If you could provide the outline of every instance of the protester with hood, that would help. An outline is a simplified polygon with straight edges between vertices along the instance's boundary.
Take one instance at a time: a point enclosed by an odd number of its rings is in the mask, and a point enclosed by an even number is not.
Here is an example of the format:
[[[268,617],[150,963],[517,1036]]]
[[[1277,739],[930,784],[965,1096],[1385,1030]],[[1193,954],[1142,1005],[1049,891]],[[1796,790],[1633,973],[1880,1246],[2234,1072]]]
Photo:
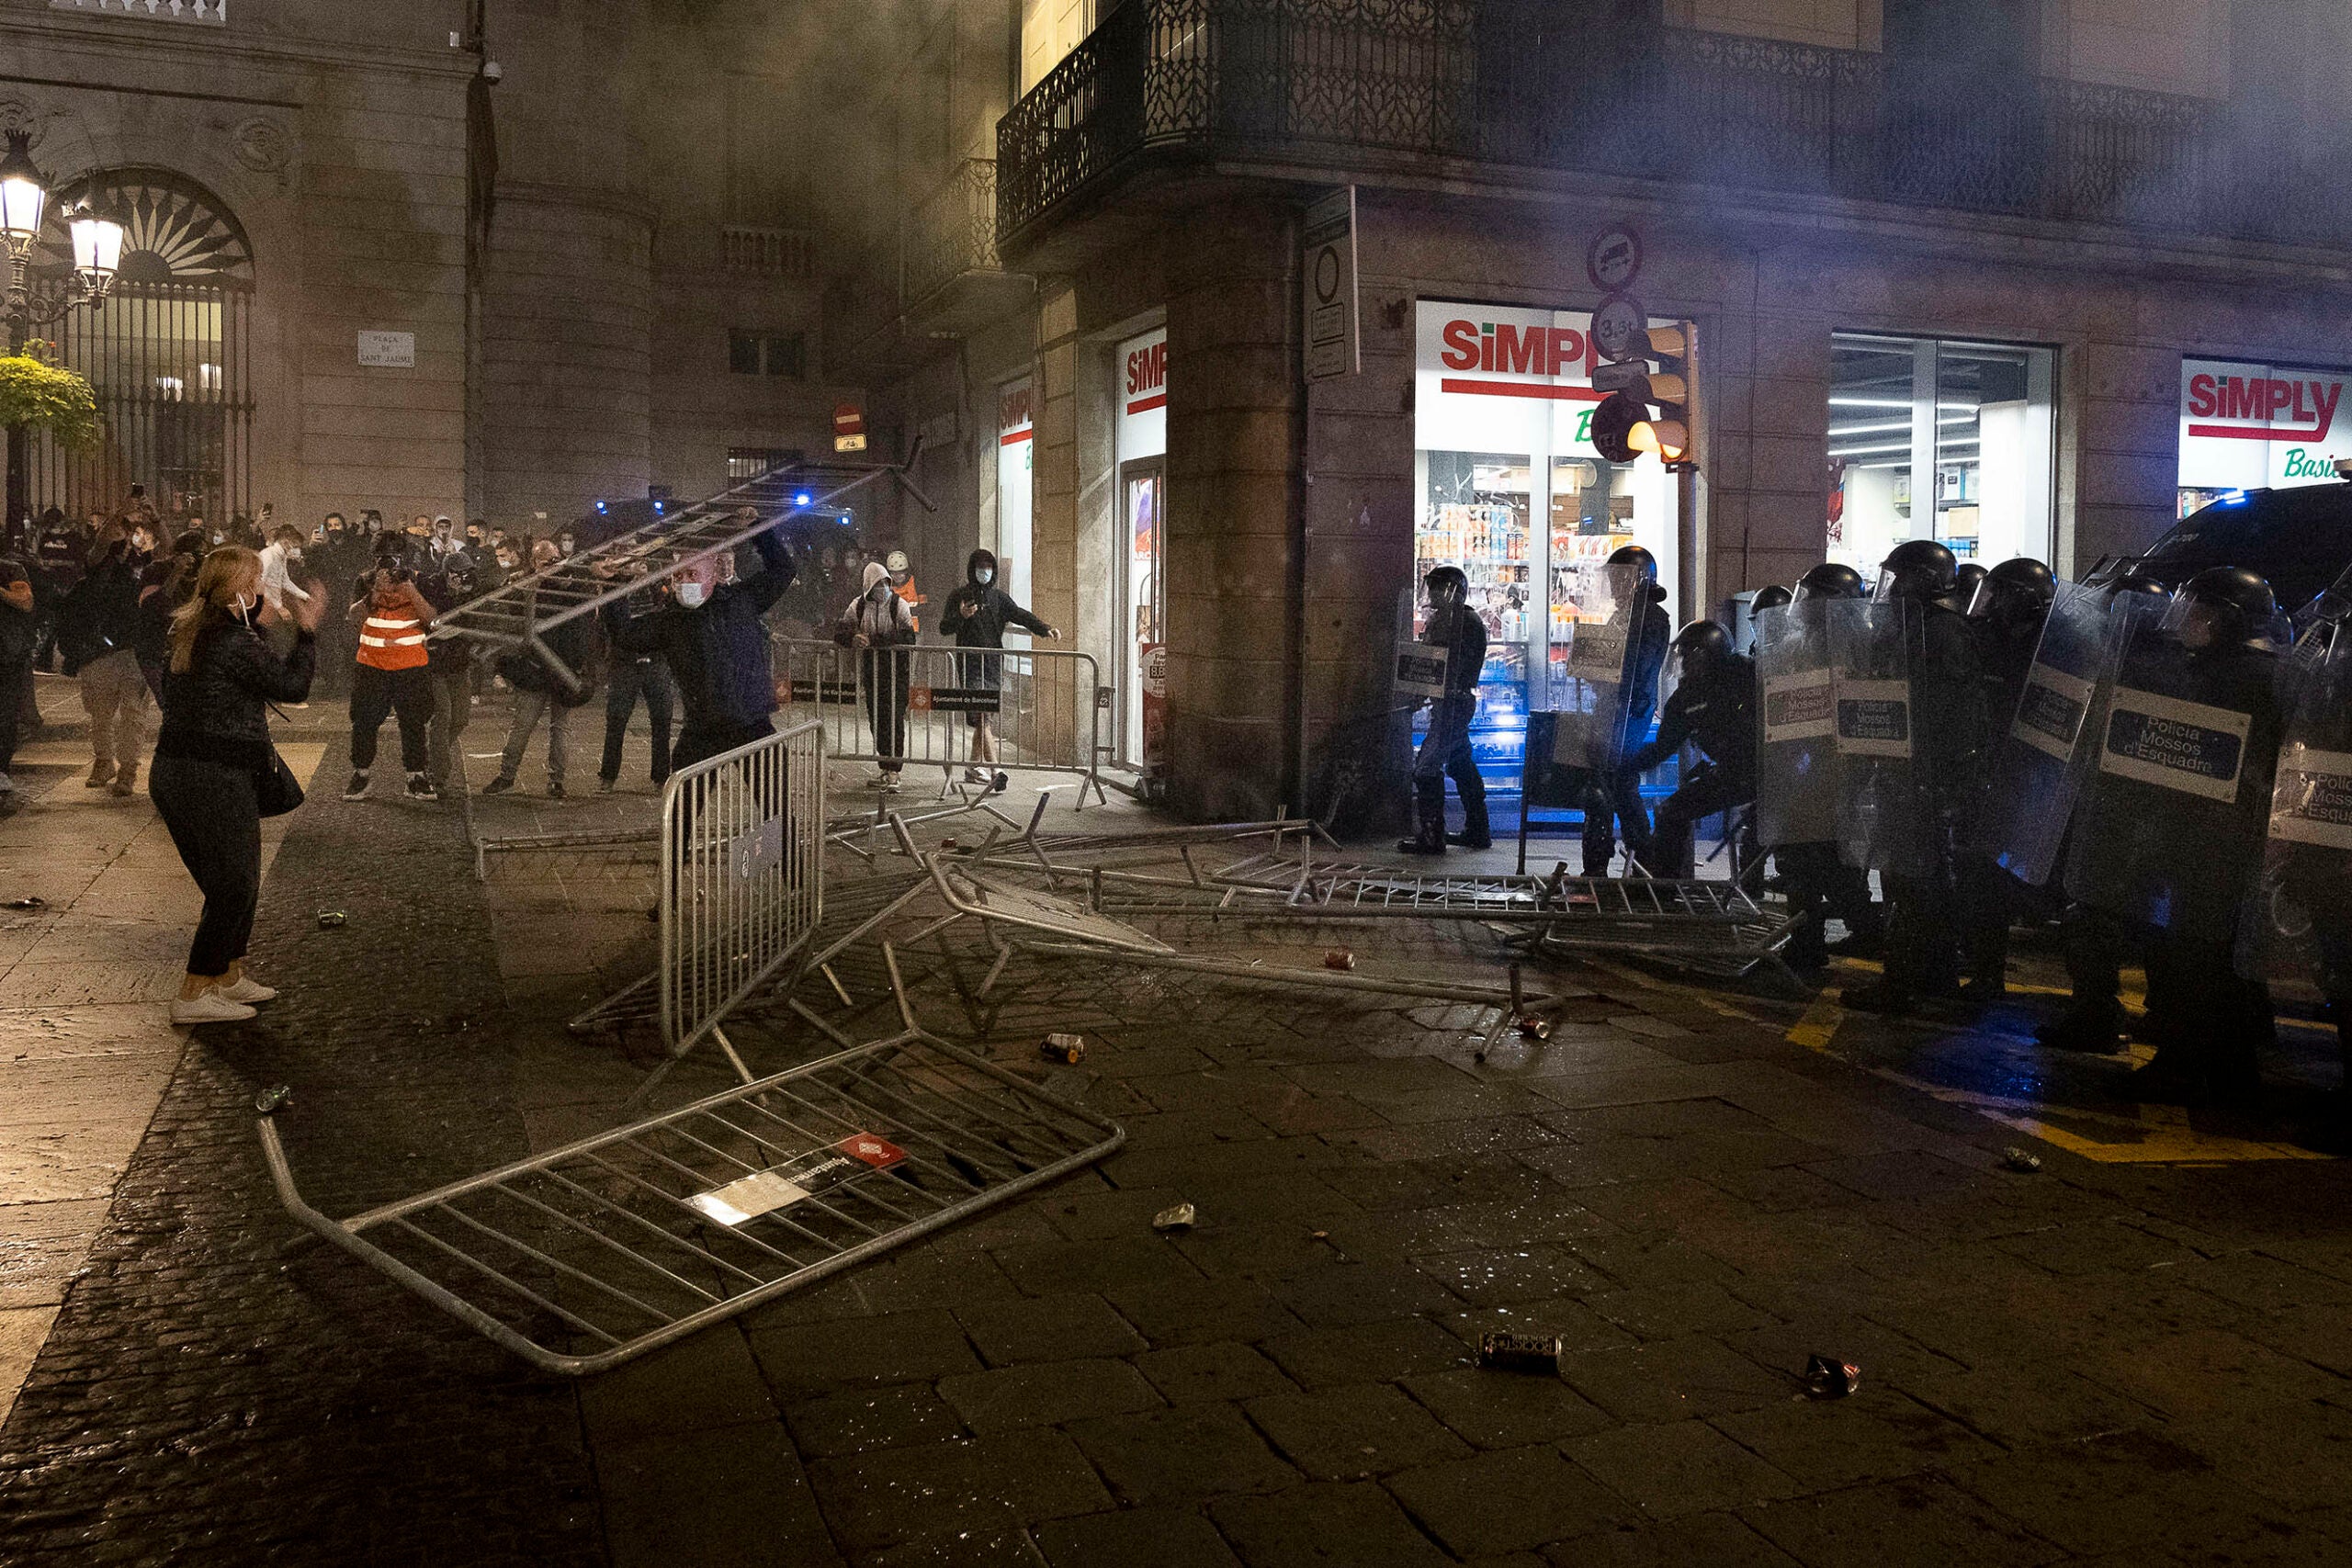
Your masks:
[[[864,569],[860,593],[844,611],[835,629],[836,642],[859,650],[861,681],[879,764],[874,784],[886,792],[898,790],[904,750],[910,661],[905,654],[895,650],[914,644],[918,635],[912,608],[895,592],[888,568],[880,561],[868,561]]]
[[[954,637],[958,647],[1001,649],[1007,626],[1018,626],[1044,638],[1058,640],[1058,631],[1016,603],[997,582],[998,560],[987,548],[975,548],[967,558],[967,582],[948,597],[940,630]],[[988,784],[1000,791],[1007,787],[1007,775],[980,766],[997,761],[994,712],[975,710],[967,715],[973,731],[972,765],[965,774],[967,784]],[[1001,658],[990,654],[961,656],[959,678],[965,688],[996,692],[1001,686]]]

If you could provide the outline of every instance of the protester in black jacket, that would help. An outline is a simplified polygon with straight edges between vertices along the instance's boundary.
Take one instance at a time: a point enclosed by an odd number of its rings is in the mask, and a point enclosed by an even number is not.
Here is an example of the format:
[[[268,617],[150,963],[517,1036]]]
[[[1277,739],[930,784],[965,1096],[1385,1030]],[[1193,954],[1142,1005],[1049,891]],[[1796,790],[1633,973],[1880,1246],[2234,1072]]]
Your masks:
[[[1057,630],[1019,604],[996,581],[999,563],[991,551],[977,547],[967,558],[967,583],[947,598],[940,630],[953,635],[958,647],[1001,649],[1007,626],[1019,626],[1046,639],[1058,639]],[[1006,775],[980,766],[996,762],[995,708],[983,697],[967,714],[973,731],[972,764],[966,773],[967,784],[989,784],[1001,791],[1006,785]],[[1001,655],[979,654],[959,657],[959,682],[969,691],[995,694],[1001,690]]]
[[[128,533],[119,523],[109,523],[96,541],[85,573],[59,605],[57,640],[66,673],[79,678],[82,703],[88,716],[94,761],[85,785],[93,789],[110,786],[116,795],[129,796],[134,790],[141,755],[148,690],[137,656],[141,582],[130,558]]]
[[[247,548],[213,550],[197,575],[194,593],[174,616],[164,694],[164,716],[149,785],[152,797],[184,862],[206,897],[182,985],[170,1012],[175,1025],[235,1021],[254,1017],[254,1005],[277,994],[248,977],[243,969],[257,905],[261,875],[260,817],[262,780],[276,770],[266,705],[306,701],[315,665],[315,629],[323,596],[296,602],[290,609],[298,635],[291,652],[281,660],[262,633],[276,614],[262,603],[260,559]]]
[[[545,631],[541,640],[571,674],[567,682],[532,651],[519,650],[501,657],[496,667],[513,691],[512,720],[498,775],[482,788],[485,795],[498,795],[514,789],[531,733],[544,714],[548,726],[547,761],[548,799],[564,800],[571,710],[585,702],[594,683],[587,667],[593,650],[591,620],[582,615]],[[442,685],[435,722],[449,726],[454,710],[470,703],[469,672],[465,683]],[[560,559],[554,542],[541,539],[533,547],[534,569],[544,570]]]
[[[696,559],[675,573],[673,601],[666,607],[643,615],[632,615],[625,604],[616,604],[607,619],[617,653],[658,653],[664,659],[676,683],[684,720],[670,761],[678,770],[752,742],[773,732],[771,716],[777,707],[764,617],[793,581],[795,567],[775,527],[759,532],[752,540],[763,564],[761,571],[731,583],[720,583],[721,561],[714,555]]]

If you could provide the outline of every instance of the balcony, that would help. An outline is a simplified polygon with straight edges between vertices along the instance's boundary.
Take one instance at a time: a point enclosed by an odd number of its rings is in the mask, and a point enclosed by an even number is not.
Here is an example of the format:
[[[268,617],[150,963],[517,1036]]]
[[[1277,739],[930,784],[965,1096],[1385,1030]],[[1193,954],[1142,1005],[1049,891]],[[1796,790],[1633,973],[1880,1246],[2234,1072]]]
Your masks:
[[[2337,245],[2352,236],[2352,215],[2327,149],[2288,159],[2273,145],[2233,154],[2226,106],[2199,99],[2048,79],[1980,74],[1942,63],[1671,28],[1619,52],[1548,21],[1544,0],[1127,0],[999,123],[998,243],[1018,258],[1042,239],[1052,220],[1148,167],[1264,160],[1320,165],[1374,182],[1384,173],[1462,177],[1465,163],[1528,172],[1587,172],[1678,184],[2209,235]]]
[[[220,26],[227,25],[228,0],[50,0],[50,9],[100,16]]]
[[[720,230],[720,259],[727,272],[784,281],[808,282],[817,275],[814,263],[816,237],[812,231],[729,224]]]
[[[901,370],[931,355],[944,341],[961,338],[1004,316],[1032,297],[1027,276],[1006,273],[999,264],[996,238],[997,206],[996,164],[989,159],[958,160],[944,180],[900,218],[897,233],[828,289],[827,363],[837,371],[876,367]]]

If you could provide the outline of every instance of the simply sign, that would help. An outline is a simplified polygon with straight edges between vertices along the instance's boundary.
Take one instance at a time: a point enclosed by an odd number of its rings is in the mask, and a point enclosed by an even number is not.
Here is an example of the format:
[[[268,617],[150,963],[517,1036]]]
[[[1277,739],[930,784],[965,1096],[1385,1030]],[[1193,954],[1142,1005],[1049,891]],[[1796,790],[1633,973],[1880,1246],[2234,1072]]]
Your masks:
[[[861,452],[866,449],[865,425],[861,409],[856,404],[843,403],[836,407],[833,415],[835,449],[839,453]]]
[[[2352,455],[2352,407],[2346,406],[2345,392],[2351,372],[2282,367],[2247,363],[2184,359],[2181,384],[2179,484],[2185,488],[2213,490],[2273,488],[2336,481],[2333,460]]]
[[[356,336],[356,359],[359,366],[365,367],[413,368],[416,363],[414,333],[379,331],[359,331]]]
[[[1303,347],[1305,375],[1311,382],[1352,374],[1361,369],[1354,204],[1355,189],[1351,185],[1318,199],[1306,209],[1302,237]]]

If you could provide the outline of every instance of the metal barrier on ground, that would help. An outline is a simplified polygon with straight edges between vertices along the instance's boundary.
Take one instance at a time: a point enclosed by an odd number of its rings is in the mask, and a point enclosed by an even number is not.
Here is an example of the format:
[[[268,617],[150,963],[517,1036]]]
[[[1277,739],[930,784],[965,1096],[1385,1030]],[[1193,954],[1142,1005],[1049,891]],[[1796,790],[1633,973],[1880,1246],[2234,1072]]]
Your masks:
[[[1091,654],[1057,649],[975,649],[932,646],[858,649],[813,639],[777,639],[777,691],[793,717],[811,717],[823,724],[828,755],[842,760],[940,767],[947,780],[965,768],[1062,773],[1080,778],[1080,805],[1091,786],[1099,801],[1108,801],[1100,773],[1102,750],[1099,665]],[[979,719],[989,721],[998,755],[992,762],[974,763],[971,742]]]
[[[1125,1138],[1116,1123],[1058,1100],[991,1063],[922,1031],[909,1009],[894,955],[884,948],[902,1028],[899,1033],[338,1222],[303,1201],[270,1118],[258,1126],[266,1159],[284,1206],[304,1225],[542,1370],[571,1375],[598,1372],[1043,1185],[1112,1153]]]

